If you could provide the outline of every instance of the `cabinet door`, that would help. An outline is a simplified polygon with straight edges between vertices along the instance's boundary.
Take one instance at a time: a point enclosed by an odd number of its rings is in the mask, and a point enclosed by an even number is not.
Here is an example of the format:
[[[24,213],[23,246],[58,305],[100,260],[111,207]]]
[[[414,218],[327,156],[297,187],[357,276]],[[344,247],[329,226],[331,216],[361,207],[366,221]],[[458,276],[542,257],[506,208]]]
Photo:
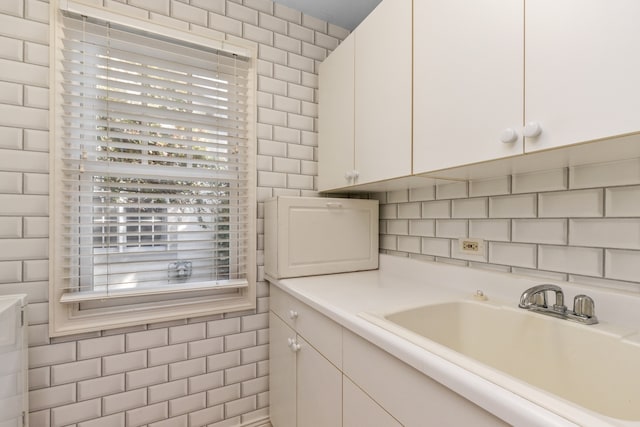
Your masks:
[[[352,183],[345,175],[352,172],[354,167],[354,36],[350,35],[336,48],[320,66],[319,71],[319,96],[318,171],[318,189],[322,191],[344,187]]]
[[[298,341],[300,349],[297,354],[297,425],[301,427],[342,427],[342,373],[302,338],[298,335]],[[279,427],[274,422],[274,427]]]
[[[414,174],[523,154],[522,126],[523,122],[523,29],[524,2],[520,0],[487,0],[483,1],[451,0],[420,0],[414,2],[414,115],[413,152]],[[501,137],[509,128],[515,132],[512,142],[502,142]]]
[[[538,122],[543,132],[536,138],[526,139],[526,151],[533,151],[640,131],[640,3],[636,0],[537,0],[526,2],[526,91],[525,120]]]
[[[344,398],[343,402],[344,410],[344,419],[343,427],[360,427],[364,426],[371,427],[401,427],[401,424],[396,420],[356,385],[345,376],[343,376],[343,388]]]
[[[271,421],[274,427],[296,427],[296,354],[288,345],[288,339],[296,337],[295,332],[276,315],[270,312],[270,344],[269,349],[270,371],[269,383],[270,395],[270,413]]]
[[[355,169],[359,173],[355,183],[360,184],[392,178],[411,175],[411,146],[412,50],[412,26],[411,22],[412,8],[412,0],[383,0],[380,5],[355,29]]]

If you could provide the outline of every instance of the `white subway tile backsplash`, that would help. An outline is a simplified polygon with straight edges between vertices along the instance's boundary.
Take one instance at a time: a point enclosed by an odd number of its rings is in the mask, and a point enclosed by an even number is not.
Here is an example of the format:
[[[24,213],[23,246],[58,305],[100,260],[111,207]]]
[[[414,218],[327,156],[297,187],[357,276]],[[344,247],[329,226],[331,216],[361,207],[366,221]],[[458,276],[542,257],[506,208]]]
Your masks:
[[[604,213],[604,194],[602,189],[593,189],[591,190],[576,190],[560,192],[542,193],[539,196],[539,217],[601,217]]]
[[[568,232],[567,219],[514,219],[512,222],[512,239],[514,242],[533,243],[558,244],[567,244]]]
[[[88,421],[78,423],[76,427],[125,427],[125,413],[120,413],[107,416]]]
[[[147,351],[144,350],[135,352],[118,354],[102,358],[102,369],[103,375],[110,375],[145,368],[147,367]]]
[[[128,352],[156,347],[165,346],[168,344],[168,329],[156,329],[158,330],[153,330],[131,333],[125,335],[126,350]]]
[[[527,193],[551,191],[564,190],[568,189],[568,173],[566,168],[562,168],[549,171],[512,175],[512,193],[516,194],[521,193]]]
[[[421,205],[417,201],[413,203],[400,203],[398,206],[398,218],[407,219],[419,219],[421,216]]]
[[[40,368],[30,369],[28,373],[29,386],[29,390],[35,390],[52,386],[51,385],[50,378],[50,367],[42,367]]]
[[[0,283],[5,283],[18,282],[22,280],[22,261],[7,261],[5,262],[0,262]]]
[[[422,203],[422,218],[451,218],[451,201],[447,200],[442,201],[434,201],[426,202]]]
[[[155,348],[148,350],[148,360],[149,366],[165,365],[171,363],[181,361],[187,359],[187,343]]]
[[[143,426],[152,422],[162,420],[168,418],[168,402],[163,402],[150,405],[127,411],[125,417],[127,426]]]
[[[224,419],[224,405],[220,405],[196,411],[188,414],[190,424],[196,426],[202,426],[212,424],[216,422],[220,421]]]
[[[176,381],[166,382],[152,386],[148,388],[148,394],[149,404],[166,401],[188,395],[188,379],[181,379]]]
[[[233,367],[236,367],[240,365],[240,351],[231,351],[233,352],[228,352],[214,355],[207,357],[207,372],[213,372],[218,371]]]
[[[481,180],[469,181],[469,196],[472,197],[490,196],[501,195],[505,195],[510,193],[511,185],[511,181],[509,176],[504,177]]]
[[[576,275],[569,275],[568,281],[589,286],[593,286],[602,288],[618,290],[637,293],[640,292],[640,284],[637,282],[624,281],[598,278]]]
[[[436,237],[456,238],[463,237],[468,237],[468,221],[464,220],[448,220],[444,219],[442,220],[438,219],[440,220],[436,220]]]
[[[202,357],[203,358],[189,360],[181,362],[174,363],[169,365],[169,380],[172,381],[176,380],[204,374],[206,373],[206,358]]]
[[[235,19],[254,25],[258,25],[258,17],[259,11],[250,8],[236,3],[231,2],[227,2],[226,11],[226,15],[231,18]]]
[[[203,409],[206,407],[206,393],[202,392],[197,394],[187,396],[175,399],[169,401],[169,416],[174,417]]]
[[[537,217],[537,199],[535,194],[525,194],[523,195],[501,196],[489,198],[489,217],[494,218],[518,218]]]
[[[613,186],[640,184],[640,158],[621,161],[572,167],[570,173],[570,188],[574,189]]]
[[[488,218],[488,198],[472,198],[470,199],[460,199],[452,200],[452,218]]]
[[[274,35],[272,31],[258,27],[258,26],[245,23],[243,25],[243,38],[254,41],[261,44],[270,45],[274,45]]]
[[[567,246],[552,246],[540,245],[538,251],[538,269],[576,274],[603,277],[603,250],[594,248],[573,247]]]
[[[590,246],[610,248],[633,249],[640,249],[640,218],[626,219],[576,219],[570,220],[570,235],[569,244],[575,246]]]
[[[530,244],[521,244],[501,242],[490,242],[488,250],[489,254],[489,262],[492,263],[519,267],[536,268],[537,254],[537,249],[536,245]]]
[[[510,220],[506,219],[487,220],[479,219],[473,219],[469,221],[469,237],[480,238],[493,241],[509,241],[511,234]]]
[[[440,200],[445,199],[451,199],[464,198],[468,197],[468,186],[467,182],[455,182],[457,183],[440,184],[436,186],[436,199]]]
[[[78,341],[77,345],[78,353],[78,359],[86,359],[124,353],[125,349],[125,335],[113,335],[115,336],[103,337]]]
[[[397,190],[399,191],[395,191],[389,192],[387,194],[387,203],[404,203],[409,201],[409,192],[406,190]]]
[[[446,257],[450,256],[450,239],[430,238],[422,238],[422,248],[421,253],[426,255],[442,257]]]
[[[164,365],[154,367],[145,369],[126,372],[126,384],[127,390],[131,390],[139,388],[146,387],[157,384],[168,382],[168,366]]]
[[[78,401],[88,400],[113,394],[125,392],[125,374],[118,374],[116,375],[106,376],[94,379],[82,381],[77,383],[77,397]]]
[[[51,366],[51,380],[53,385],[57,385],[91,379],[101,376],[101,359],[90,359],[87,360]]]
[[[188,388],[189,394],[192,394],[200,392],[214,389],[218,389],[224,385],[224,371],[216,371],[218,372],[213,372],[202,375],[199,375],[188,378]]]
[[[413,236],[435,237],[435,220],[409,220],[409,234]]]
[[[640,251],[621,250],[611,249],[607,249],[605,252],[605,278],[627,281],[638,281],[638,277],[640,277]]]
[[[46,346],[34,347],[29,348],[29,367],[32,368],[43,366],[48,366],[71,362],[76,360],[76,346],[74,342],[70,342],[68,343],[55,344]]]
[[[393,251],[397,250],[397,236],[393,235],[389,235],[387,234],[385,235],[381,235],[379,241],[380,249],[387,250],[393,250]]]
[[[516,267],[514,266],[512,269],[512,273],[515,274],[543,279],[559,281],[567,281],[567,274],[563,273],[545,271],[541,270]]]
[[[51,425],[54,427],[61,427],[88,420],[95,418],[100,417],[101,413],[101,404],[100,399],[96,399],[51,409]]]
[[[59,386],[41,389],[29,392],[29,405],[30,411],[38,411],[38,410],[61,406],[73,403],[76,401],[76,388],[75,384],[68,384]]]
[[[398,236],[398,246],[397,250],[410,253],[420,253],[421,249],[421,242],[420,237],[408,236]]]
[[[425,186],[427,187],[413,188],[409,190],[409,201],[430,201],[435,200],[435,186]]]
[[[631,186],[627,187],[610,188],[606,189],[606,194],[605,198],[606,202],[606,208],[605,212],[607,217],[627,217],[640,216],[640,186]]]
[[[380,219],[393,219],[397,218],[397,205],[395,204],[386,204],[380,206]]]

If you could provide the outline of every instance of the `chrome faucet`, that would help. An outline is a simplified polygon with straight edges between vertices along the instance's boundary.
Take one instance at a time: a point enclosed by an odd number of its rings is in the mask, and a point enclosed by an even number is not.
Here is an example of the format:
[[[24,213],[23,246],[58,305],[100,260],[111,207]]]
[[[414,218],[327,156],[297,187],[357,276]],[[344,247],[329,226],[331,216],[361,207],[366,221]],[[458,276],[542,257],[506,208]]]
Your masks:
[[[594,300],[586,295],[577,295],[574,299],[574,306],[572,311],[568,310],[564,303],[564,294],[562,290],[559,286],[551,284],[542,284],[530,288],[524,291],[521,296],[519,306],[521,308],[548,315],[589,325],[599,323],[595,314]],[[555,301],[553,305],[549,306],[547,296],[548,291],[555,293]]]

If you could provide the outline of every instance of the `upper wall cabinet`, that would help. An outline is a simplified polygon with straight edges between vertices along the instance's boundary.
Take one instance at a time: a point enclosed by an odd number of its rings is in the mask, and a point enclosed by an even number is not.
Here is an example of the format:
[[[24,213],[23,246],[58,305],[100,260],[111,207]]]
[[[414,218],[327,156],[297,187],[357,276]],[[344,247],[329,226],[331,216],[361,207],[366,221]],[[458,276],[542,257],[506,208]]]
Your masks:
[[[320,191],[343,187],[350,184],[354,168],[354,61],[355,35],[351,33],[329,56],[320,66],[319,75],[319,143],[318,186]]]
[[[526,2],[525,64],[525,122],[532,131],[539,125],[540,135],[534,138],[526,138],[526,151],[530,152],[640,131],[640,2],[635,0],[536,0]]]
[[[521,134],[523,111],[523,63],[524,5],[522,1],[503,0],[470,1],[466,0],[421,0],[414,3],[414,174],[466,164],[523,154],[523,139]]]
[[[420,0],[414,6],[414,173],[433,171],[632,133],[640,130],[640,36],[637,21],[640,16],[640,3],[636,0],[535,0],[526,2],[507,0],[485,0],[478,2],[459,0]]]
[[[319,72],[319,162],[318,185],[320,192],[394,178],[411,174],[412,76],[412,0],[384,0],[346,40],[321,64]]]
[[[357,176],[355,183],[360,184],[404,176],[411,174],[412,80],[412,0],[383,0],[380,4],[355,31],[355,169]]]

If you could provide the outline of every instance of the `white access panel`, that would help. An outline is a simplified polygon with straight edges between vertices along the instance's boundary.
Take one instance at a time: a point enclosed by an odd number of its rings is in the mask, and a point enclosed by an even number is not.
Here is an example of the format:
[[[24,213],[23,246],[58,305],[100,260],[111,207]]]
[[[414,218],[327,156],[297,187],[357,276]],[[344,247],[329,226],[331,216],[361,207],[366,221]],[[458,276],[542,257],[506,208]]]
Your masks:
[[[265,202],[265,273],[272,278],[280,278],[295,277],[374,269],[378,268],[378,200],[298,197],[276,197]]]

